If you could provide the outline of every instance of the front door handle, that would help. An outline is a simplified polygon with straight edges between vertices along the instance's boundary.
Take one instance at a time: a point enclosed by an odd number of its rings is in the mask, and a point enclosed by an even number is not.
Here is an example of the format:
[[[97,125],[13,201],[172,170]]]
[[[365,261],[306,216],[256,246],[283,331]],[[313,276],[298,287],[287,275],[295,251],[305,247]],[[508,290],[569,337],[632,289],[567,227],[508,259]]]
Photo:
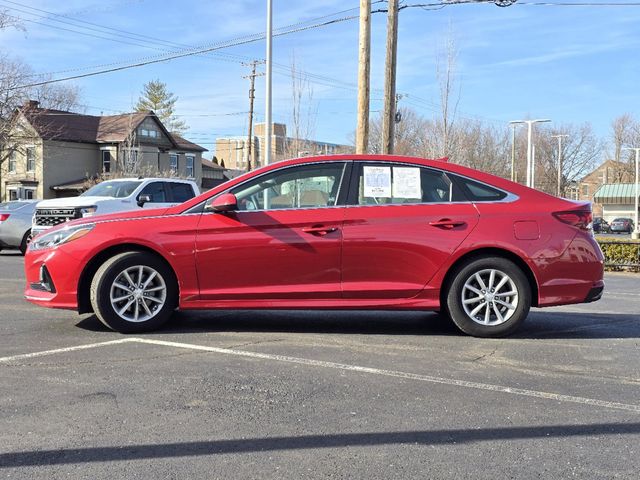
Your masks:
[[[317,225],[309,227],[303,227],[302,230],[303,232],[319,236],[323,236],[327,234],[338,230],[338,227],[328,227],[320,225],[320,226]]]
[[[435,221],[429,222],[429,225],[440,228],[445,229],[452,229],[455,227],[462,226],[466,224],[466,222],[457,220],[453,220],[445,218],[438,221]]]

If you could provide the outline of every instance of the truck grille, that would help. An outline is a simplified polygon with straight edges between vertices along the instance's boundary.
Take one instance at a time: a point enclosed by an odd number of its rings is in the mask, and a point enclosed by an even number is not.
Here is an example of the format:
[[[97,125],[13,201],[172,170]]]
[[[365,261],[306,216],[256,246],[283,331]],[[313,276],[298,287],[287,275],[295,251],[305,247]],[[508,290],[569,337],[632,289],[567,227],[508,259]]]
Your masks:
[[[35,225],[40,226],[52,227],[61,223],[75,219],[80,217],[75,209],[71,208],[61,208],[59,209],[37,209],[35,216]]]

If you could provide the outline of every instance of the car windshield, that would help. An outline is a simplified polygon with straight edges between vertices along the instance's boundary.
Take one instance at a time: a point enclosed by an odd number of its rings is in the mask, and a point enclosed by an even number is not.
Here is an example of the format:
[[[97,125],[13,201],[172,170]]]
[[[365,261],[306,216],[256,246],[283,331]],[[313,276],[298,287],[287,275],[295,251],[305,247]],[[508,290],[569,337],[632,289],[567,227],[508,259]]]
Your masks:
[[[628,220],[625,218],[617,218],[613,221],[616,222],[624,222]]]
[[[7,202],[5,203],[0,203],[0,210],[10,211],[14,211],[19,209],[23,207],[29,203],[21,202]]]
[[[81,196],[100,196],[116,198],[124,198],[130,196],[142,182],[138,181],[105,181],[94,186],[82,194]]]

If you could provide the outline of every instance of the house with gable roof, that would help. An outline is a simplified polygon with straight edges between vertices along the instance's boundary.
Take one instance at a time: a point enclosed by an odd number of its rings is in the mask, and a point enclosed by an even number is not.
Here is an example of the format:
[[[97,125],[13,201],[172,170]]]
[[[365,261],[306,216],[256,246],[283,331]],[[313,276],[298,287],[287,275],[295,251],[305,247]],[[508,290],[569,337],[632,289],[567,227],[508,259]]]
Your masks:
[[[0,201],[35,198],[44,199],[76,195],[87,187],[87,179],[103,176],[117,175],[120,170],[137,175],[159,174],[194,179],[200,186],[202,179],[202,154],[206,149],[168,131],[153,111],[107,116],[96,116],[64,111],[39,108],[38,103],[31,100],[13,114],[20,116],[13,123],[14,127],[9,139],[11,145],[7,160],[3,162],[0,171]],[[127,162],[133,162],[136,168],[126,169]]]

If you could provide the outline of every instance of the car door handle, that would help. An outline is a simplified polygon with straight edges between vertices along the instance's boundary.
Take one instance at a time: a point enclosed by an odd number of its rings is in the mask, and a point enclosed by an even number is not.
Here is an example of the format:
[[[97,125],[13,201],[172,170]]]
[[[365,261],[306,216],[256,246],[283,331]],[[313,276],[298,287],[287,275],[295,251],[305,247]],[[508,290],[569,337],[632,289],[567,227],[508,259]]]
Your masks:
[[[313,234],[314,235],[323,236],[327,234],[338,230],[338,228],[336,227],[316,226],[313,226],[309,227],[303,227],[302,230],[305,233]]]
[[[429,222],[429,225],[440,228],[445,229],[452,229],[455,227],[462,226],[466,224],[466,222],[462,221],[458,221],[444,218],[438,221],[435,221]]]

